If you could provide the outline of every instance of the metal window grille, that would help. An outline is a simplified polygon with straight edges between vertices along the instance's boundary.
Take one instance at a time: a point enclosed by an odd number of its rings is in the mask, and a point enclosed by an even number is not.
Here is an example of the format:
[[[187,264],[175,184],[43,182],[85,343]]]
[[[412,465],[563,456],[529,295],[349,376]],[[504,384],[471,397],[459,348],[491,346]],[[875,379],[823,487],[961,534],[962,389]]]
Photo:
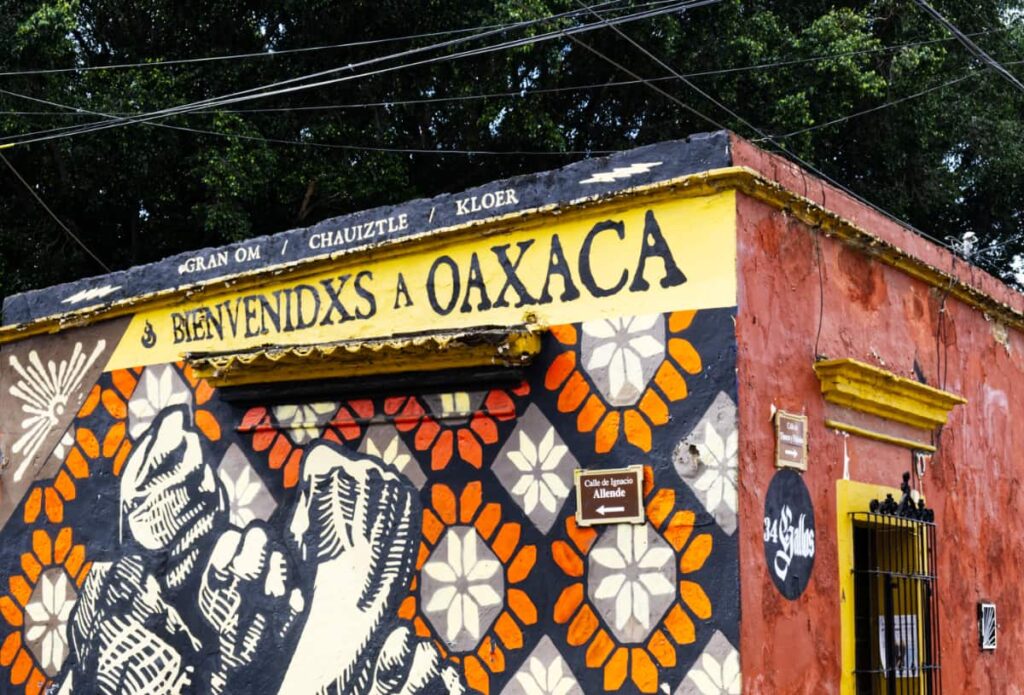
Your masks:
[[[856,664],[854,673],[857,695],[941,694],[937,585],[936,580],[936,524],[887,514],[857,512],[851,514],[854,534],[854,593]]]

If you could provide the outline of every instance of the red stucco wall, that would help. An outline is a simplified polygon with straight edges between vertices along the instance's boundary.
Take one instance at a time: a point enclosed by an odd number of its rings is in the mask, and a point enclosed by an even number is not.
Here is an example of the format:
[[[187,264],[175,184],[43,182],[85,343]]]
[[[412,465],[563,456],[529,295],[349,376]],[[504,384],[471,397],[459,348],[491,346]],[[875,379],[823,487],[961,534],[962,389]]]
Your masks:
[[[826,238],[770,206],[742,195],[738,197],[738,364],[740,439],[741,660],[746,693],[832,693],[840,691],[840,634],[835,481],[842,478],[847,457],[850,479],[898,487],[901,474],[912,466],[909,450],[835,432],[824,428],[825,407],[812,366],[815,352],[832,358],[851,357],[914,379],[915,359],[928,383],[965,396],[969,403],[956,408],[938,440],[939,450],[919,487],[937,513],[942,676],[945,693],[1024,693],[1024,660],[1016,657],[1024,644],[1019,567],[1024,567],[1024,507],[1019,500],[1024,429],[1012,425],[1024,412],[1024,338],[1012,328],[1005,335],[979,311],[950,298],[945,304],[946,339],[937,340],[943,293],[867,257],[838,240]],[[761,521],[766,490],[774,472],[773,407],[809,415],[809,469],[803,477],[815,502],[816,554],[813,574],[806,592],[795,601],[786,600],[771,583],[765,563]],[[794,172],[787,164],[736,140],[733,160],[752,167],[935,265],[949,271],[1017,309],[1023,298],[995,280],[830,188]],[[1000,616],[999,650],[984,653],[978,648],[977,601],[994,600]]]

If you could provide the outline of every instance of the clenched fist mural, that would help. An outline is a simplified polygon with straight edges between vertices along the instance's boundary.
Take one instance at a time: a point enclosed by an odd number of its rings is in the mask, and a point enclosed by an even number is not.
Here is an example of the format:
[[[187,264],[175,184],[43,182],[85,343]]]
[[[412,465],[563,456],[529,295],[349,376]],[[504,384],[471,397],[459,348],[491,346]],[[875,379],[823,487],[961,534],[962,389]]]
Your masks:
[[[372,695],[462,692],[459,677],[430,644],[386,619],[395,612],[412,576],[418,542],[420,509],[416,489],[392,466],[328,442],[317,442],[306,451],[300,493],[284,525],[276,528],[256,519],[242,529],[231,524],[225,489],[213,466],[204,460],[201,438],[183,405],[163,410],[139,439],[120,476],[121,547],[129,550],[112,562],[94,562],[68,622],[69,664],[59,681],[61,694],[89,690],[107,693],[253,692],[274,690],[274,675],[281,676],[280,693],[334,692]],[[287,650],[292,647],[287,668],[267,670],[267,664]]]

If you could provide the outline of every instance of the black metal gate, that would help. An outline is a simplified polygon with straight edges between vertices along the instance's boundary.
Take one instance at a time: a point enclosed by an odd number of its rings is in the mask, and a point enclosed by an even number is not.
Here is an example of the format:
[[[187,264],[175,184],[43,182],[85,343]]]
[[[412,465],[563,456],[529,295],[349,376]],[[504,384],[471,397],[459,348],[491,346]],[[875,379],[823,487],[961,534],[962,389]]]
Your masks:
[[[855,676],[857,695],[941,694],[937,587],[936,582],[936,536],[934,523],[880,513],[856,512],[851,514],[854,532],[854,589],[856,660]]]

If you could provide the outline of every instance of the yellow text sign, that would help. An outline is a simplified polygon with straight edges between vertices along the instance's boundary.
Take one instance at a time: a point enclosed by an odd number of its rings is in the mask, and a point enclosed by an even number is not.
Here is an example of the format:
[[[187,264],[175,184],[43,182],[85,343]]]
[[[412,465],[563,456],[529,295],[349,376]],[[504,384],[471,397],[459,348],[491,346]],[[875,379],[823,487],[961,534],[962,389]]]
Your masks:
[[[180,360],[185,353],[239,351],[271,345],[299,345],[427,331],[535,322],[550,325],[617,316],[730,306],[736,302],[734,193],[724,192],[712,196],[661,201],[613,211],[596,211],[566,219],[548,218],[545,223],[499,234],[457,240],[445,246],[433,245],[382,259],[342,259],[331,271],[136,314],[106,368],[113,369]]]

